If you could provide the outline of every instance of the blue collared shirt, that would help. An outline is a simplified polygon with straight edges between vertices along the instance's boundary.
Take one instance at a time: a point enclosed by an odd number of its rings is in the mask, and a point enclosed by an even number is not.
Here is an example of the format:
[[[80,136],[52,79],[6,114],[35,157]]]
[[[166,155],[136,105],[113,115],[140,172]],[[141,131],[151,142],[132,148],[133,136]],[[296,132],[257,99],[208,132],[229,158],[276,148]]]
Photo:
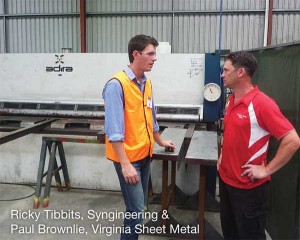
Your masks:
[[[123,106],[124,98],[122,88],[118,80],[114,79],[107,83],[104,87],[103,91],[102,96],[105,102],[105,132],[108,137],[109,141],[114,141],[112,142],[120,141],[124,141],[125,128],[124,125],[124,111]],[[145,84],[147,79],[145,75],[142,76],[142,81],[141,85],[137,80],[136,77],[130,68],[127,65],[124,70],[129,79],[134,82],[143,94]],[[154,133],[159,131],[159,126],[157,122],[153,97],[152,98],[152,105],[153,127],[153,131]]]

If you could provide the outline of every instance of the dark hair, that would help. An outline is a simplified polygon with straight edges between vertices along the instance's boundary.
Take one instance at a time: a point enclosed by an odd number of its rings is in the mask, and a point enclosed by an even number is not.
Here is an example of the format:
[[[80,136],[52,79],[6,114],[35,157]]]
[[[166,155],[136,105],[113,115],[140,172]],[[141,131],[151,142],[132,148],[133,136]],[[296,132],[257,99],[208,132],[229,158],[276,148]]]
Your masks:
[[[236,52],[228,54],[226,58],[226,60],[230,60],[235,68],[239,68],[241,67],[245,68],[246,71],[249,76],[252,77],[257,67],[257,62],[255,57],[251,54],[247,52],[241,51],[240,52]]]
[[[128,45],[128,51],[129,59],[130,63],[132,63],[134,59],[132,55],[135,50],[141,52],[150,44],[151,44],[155,47],[157,47],[159,45],[156,39],[150,36],[144,35],[137,35],[133,37],[132,37],[129,42]]]

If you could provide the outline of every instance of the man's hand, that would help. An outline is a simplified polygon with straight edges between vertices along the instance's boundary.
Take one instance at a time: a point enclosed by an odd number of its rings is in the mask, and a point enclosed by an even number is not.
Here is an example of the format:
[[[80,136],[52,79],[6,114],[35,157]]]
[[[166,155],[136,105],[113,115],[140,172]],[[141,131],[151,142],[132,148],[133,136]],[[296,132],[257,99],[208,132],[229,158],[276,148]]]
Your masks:
[[[139,176],[134,166],[129,162],[125,163],[121,163],[122,171],[125,181],[128,184],[134,184],[134,185],[138,183],[139,181]]]
[[[176,149],[176,145],[170,140],[164,140],[160,137],[160,133],[158,132],[156,132],[153,134],[155,142],[159,145],[159,146],[164,147],[172,148],[174,150]]]
[[[247,176],[251,179],[252,183],[253,181],[254,183],[255,179],[262,179],[267,177],[268,175],[266,168],[263,161],[262,165],[257,165],[247,164],[241,167],[244,169],[246,169],[241,175],[242,177]]]
[[[169,147],[173,149],[174,151],[176,149],[176,145],[170,140],[165,140],[159,145],[162,147]]]

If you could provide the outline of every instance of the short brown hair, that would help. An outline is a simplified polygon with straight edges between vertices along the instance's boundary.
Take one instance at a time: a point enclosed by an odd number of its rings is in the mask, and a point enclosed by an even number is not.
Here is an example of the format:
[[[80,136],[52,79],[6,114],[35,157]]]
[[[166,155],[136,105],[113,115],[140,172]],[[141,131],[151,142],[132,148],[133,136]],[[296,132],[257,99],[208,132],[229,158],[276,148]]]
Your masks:
[[[129,42],[128,45],[128,51],[129,59],[130,63],[132,63],[134,59],[132,55],[135,50],[141,52],[150,44],[151,44],[155,47],[157,47],[159,45],[156,39],[153,37],[145,35],[137,35],[133,37],[132,37]]]
[[[252,77],[257,67],[257,62],[255,57],[251,54],[247,52],[241,51],[237,52],[231,53],[227,55],[226,60],[230,60],[235,68],[239,68],[241,67],[245,68],[246,71],[249,76]]]

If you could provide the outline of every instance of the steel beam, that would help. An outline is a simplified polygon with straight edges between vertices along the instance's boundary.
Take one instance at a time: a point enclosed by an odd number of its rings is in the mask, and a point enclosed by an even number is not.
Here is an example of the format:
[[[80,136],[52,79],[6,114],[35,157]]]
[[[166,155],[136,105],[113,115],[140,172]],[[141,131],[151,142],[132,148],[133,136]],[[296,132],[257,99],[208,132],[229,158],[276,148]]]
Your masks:
[[[19,129],[8,133],[3,136],[0,137],[0,145],[16,139],[27,135],[35,132],[49,125],[54,121],[57,119],[47,119],[47,120],[40,122],[32,126],[24,128]]]
[[[219,15],[221,11],[217,10],[177,10],[171,11],[130,11],[108,12],[87,12],[85,17],[97,16],[101,16],[105,17],[110,16],[156,16],[189,15]],[[43,14],[39,13],[34,14],[0,14],[0,18],[39,18],[62,17],[80,17],[80,13],[47,13]],[[223,15],[250,14],[264,14],[265,10],[255,9],[250,10],[223,10],[222,13]],[[273,14],[295,14],[300,13],[300,8],[296,9],[273,9]]]
[[[273,0],[269,0],[269,7],[268,22],[268,26],[267,41],[267,46],[270,46],[271,45],[272,35],[272,31],[273,15]]]
[[[81,49],[81,53],[86,53],[86,1],[84,0],[80,0],[80,39]]]

